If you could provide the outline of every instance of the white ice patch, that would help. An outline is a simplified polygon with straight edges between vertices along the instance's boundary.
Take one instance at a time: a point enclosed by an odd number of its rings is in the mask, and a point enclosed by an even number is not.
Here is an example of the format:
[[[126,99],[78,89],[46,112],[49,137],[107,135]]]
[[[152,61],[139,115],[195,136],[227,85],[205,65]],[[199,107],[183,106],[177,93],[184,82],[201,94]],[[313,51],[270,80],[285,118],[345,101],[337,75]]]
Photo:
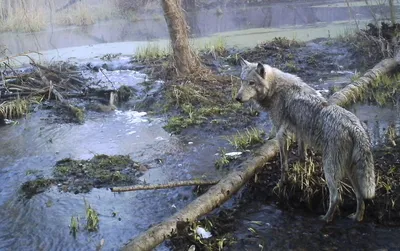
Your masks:
[[[230,153],[225,153],[226,156],[232,157],[236,157],[241,155],[243,153],[241,152],[228,152]]]
[[[196,230],[197,233],[201,238],[206,239],[212,237],[212,235],[208,230],[207,232],[204,228],[200,227],[197,227]]]
[[[115,113],[118,117],[119,115],[119,120],[122,119],[124,119],[127,123],[131,124],[135,124],[139,123],[148,122],[148,119],[143,117],[148,114],[145,112],[129,111],[118,111],[118,109]]]

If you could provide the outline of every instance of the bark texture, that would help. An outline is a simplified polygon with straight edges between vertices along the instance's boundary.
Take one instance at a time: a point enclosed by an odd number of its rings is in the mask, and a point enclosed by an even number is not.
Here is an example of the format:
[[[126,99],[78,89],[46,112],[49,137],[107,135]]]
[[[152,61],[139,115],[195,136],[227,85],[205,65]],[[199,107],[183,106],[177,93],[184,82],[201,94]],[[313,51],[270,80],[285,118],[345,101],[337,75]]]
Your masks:
[[[142,190],[151,190],[162,189],[173,188],[183,186],[205,185],[214,185],[219,182],[219,180],[215,181],[199,180],[189,180],[187,181],[180,181],[163,184],[147,185],[139,185],[131,186],[119,187],[115,187],[111,188],[112,193],[113,192],[124,192]]]
[[[163,0],[161,1],[165,19],[167,24],[170,36],[171,44],[173,51],[173,56],[175,67],[177,71],[178,76],[184,76],[192,74],[196,72],[200,66],[200,62],[192,50],[190,46],[189,39],[189,29],[186,21],[184,12],[181,6],[181,0]]]
[[[182,221],[187,221],[191,222],[199,217],[208,213],[219,206],[226,201],[242,187],[253,176],[257,169],[262,168],[266,162],[277,154],[278,150],[278,144],[276,140],[270,140],[260,148],[252,158],[244,162],[246,169],[232,172],[218,183],[192,202],[185,208],[175,214],[165,221],[152,227],[148,230],[128,243],[124,248],[124,250],[140,251],[151,250],[175,233],[177,222]]]

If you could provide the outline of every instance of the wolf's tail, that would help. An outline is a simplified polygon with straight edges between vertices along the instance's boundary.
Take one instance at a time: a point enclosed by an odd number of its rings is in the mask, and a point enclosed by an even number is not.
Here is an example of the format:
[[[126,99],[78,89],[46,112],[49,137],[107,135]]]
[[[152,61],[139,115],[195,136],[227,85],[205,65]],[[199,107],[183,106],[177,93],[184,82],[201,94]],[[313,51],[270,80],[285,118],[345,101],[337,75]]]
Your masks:
[[[375,179],[374,165],[373,156],[371,150],[371,145],[370,140],[368,134],[361,124],[353,127],[352,133],[354,145],[352,156],[354,167],[352,175],[356,175],[355,179],[356,178],[362,195],[364,199],[372,199],[375,195],[376,184]]]

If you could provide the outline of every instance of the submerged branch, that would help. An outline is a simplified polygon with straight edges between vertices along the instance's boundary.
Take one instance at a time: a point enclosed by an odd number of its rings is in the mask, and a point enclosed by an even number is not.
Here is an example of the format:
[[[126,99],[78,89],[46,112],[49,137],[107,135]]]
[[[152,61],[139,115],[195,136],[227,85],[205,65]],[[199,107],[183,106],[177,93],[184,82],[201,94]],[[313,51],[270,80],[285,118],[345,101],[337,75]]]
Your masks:
[[[163,189],[179,187],[183,186],[204,185],[213,185],[218,184],[219,180],[214,181],[200,180],[188,180],[186,181],[182,181],[172,182],[164,184],[144,185],[140,185],[121,187],[115,187],[111,188],[112,193],[113,192],[124,192],[142,190],[150,190]]]

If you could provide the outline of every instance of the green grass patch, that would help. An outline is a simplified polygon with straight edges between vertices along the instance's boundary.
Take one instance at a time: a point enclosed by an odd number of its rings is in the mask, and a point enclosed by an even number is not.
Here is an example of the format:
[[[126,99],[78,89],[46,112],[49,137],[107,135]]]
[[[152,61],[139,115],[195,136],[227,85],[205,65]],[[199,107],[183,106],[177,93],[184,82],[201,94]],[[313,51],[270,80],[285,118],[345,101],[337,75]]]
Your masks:
[[[384,106],[390,104],[396,104],[398,98],[400,94],[400,74],[389,76],[385,75],[381,76],[374,81],[371,86],[360,91],[360,96],[363,97],[363,101],[369,101],[376,102],[380,106]]]
[[[304,42],[300,42],[294,39],[289,39],[285,37],[274,37],[270,43],[269,41],[269,45],[284,49],[295,47],[294,48],[300,47],[304,45]]]
[[[137,48],[135,55],[136,59],[139,61],[149,61],[161,59],[165,58],[171,55],[171,50],[162,47],[156,43],[150,43],[146,46]]]
[[[226,153],[225,149],[220,149],[220,154],[219,152],[220,158],[216,160],[215,165],[216,168],[219,169],[223,167],[228,165],[230,163],[230,159],[226,154]]]
[[[70,234],[72,234],[76,239],[76,236],[79,230],[79,218],[75,216],[72,216],[71,219],[70,224],[69,228],[70,226]]]
[[[168,110],[178,111],[179,114],[170,118],[167,124],[164,128],[169,132],[178,133],[183,129],[193,125],[198,125],[208,121],[215,123],[219,123],[214,117],[221,116],[232,116],[243,108],[242,104],[234,100],[238,89],[234,84],[228,85],[225,83],[222,84],[218,82],[214,83],[194,84],[190,82],[186,82],[185,84],[177,85],[170,85],[166,86],[166,99],[164,111],[170,111]],[[223,81],[232,81],[230,78]]]
[[[33,100],[19,98],[14,100],[8,101],[4,101],[4,102],[0,104],[0,117],[2,117],[8,119],[12,119],[19,118],[26,114],[29,110],[31,104],[32,104]]]
[[[97,231],[99,227],[99,222],[100,222],[98,214],[90,205],[90,204],[85,201],[86,213],[86,229],[90,232]]]
[[[243,150],[247,149],[252,146],[258,144],[263,143],[264,141],[265,132],[263,130],[256,128],[252,127],[249,129],[247,129],[243,132],[239,132],[233,136],[227,137],[226,138],[230,144],[236,148],[236,149]]]
[[[199,50],[201,51],[200,52],[208,54],[212,54],[214,57],[226,55],[228,51],[227,48],[227,42],[225,38],[221,37],[216,37],[218,38],[213,39],[205,44],[203,48]]]

